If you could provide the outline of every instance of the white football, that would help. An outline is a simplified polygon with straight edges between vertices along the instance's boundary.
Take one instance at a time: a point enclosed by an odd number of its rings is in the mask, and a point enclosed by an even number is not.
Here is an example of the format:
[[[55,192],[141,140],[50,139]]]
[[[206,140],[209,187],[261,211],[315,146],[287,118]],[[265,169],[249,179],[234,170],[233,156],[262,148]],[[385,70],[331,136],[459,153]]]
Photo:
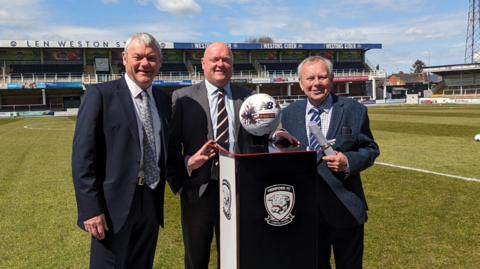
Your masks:
[[[478,142],[480,142],[480,134],[476,134],[475,136],[475,140]]]
[[[256,94],[249,97],[244,101],[240,109],[239,116],[242,125],[251,135],[262,136],[268,134],[277,129],[278,126],[281,120],[281,109],[279,103],[271,96],[267,94],[261,93],[260,94]]]

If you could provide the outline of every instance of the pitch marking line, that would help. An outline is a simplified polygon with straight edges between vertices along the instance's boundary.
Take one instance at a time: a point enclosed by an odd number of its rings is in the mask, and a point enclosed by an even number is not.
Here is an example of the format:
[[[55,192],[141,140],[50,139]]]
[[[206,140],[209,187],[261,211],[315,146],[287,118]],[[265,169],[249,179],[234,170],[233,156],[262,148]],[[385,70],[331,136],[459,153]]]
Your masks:
[[[421,169],[407,167],[403,166],[399,166],[385,163],[377,162],[374,163],[376,164],[393,167],[395,168],[399,168],[403,169],[410,170],[427,173],[448,177],[461,179],[469,181],[480,182],[480,179],[471,178],[458,176],[454,175],[447,174],[435,172]]]
[[[50,125],[47,123],[43,123],[45,124],[37,124],[25,125],[24,128],[27,129],[45,130],[74,130],[76,129],[66,128],[45,128],[41,127],[43,128],[31,127],[33,126],[46,125]]]

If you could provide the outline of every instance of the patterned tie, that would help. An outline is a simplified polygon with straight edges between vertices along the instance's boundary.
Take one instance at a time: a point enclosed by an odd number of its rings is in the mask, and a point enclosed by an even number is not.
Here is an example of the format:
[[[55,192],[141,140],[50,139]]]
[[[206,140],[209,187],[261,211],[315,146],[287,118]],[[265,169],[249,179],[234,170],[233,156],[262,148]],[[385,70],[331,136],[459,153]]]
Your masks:
[[[156,160],[156,151],[154,135],[152,118],[149,103],[149,97],[148,93],[143,89],[141,93],[142,99],[142,107],[143,129],[143,152],[144,174],[145,179],[147,184],[150,188],[155,189],[159,181],[159,169],[158,164]]]
[[[223,88],[217,90],[218,94],[217,109],[217,119],[216,136],[216,140],[218,144],[224,148],[224,149],[229,150],[229,141],[228,120],[228,116],[225,105],[225,91]]]
[[[317,124],[320,130],[322,130],[321,124],[321,120],[320,115],[323,111],[324,110],[320,110],[318,107],[314,107],[309,111],[312,115],[310,121],[315,121]],[[310,132],[310,148],[313,150],[317,150],[321,149],[321,148],[313,133]],[[317,161],[320,154],[322,152],[317,152]]]

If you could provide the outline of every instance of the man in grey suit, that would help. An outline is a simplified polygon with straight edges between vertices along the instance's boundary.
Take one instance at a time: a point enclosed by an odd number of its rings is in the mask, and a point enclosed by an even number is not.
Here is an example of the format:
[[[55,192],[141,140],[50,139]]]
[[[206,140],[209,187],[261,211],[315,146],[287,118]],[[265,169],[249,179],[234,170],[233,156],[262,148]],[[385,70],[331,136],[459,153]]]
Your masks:
[[[232,142],[245,140],[249,134],[242,128],[238,119],[238,113],[243,102],[247,97],[253,94],[253,90],[231,84],[230,80],[233,72],[233,55],[227,45],[221,42],[214,42],[207,48],[201,61],[205,76],[205,80],[198,84],[174,91],[173,96],[172,124],[173,129],[170,140],[167,179],[173,192],[181,194],[181,211],[182,229],[185,248],[185,268],[208,268],[211,244],[214,230],[217,237],[217,251],[219,244],[219,216],[218,171],[216,152],[211,146],[214,141]],[[223,107],[227,112],[228,120],[224,121],[216,107]],[[226,123],[227,130],[220,131],[219,127],[222,123]]]
[[[307,124],[314,119],[328,140],[336,139],[333,147],[337,156],[324,156],[319,160],[318,167],[319,178],[318,183],[318,248],[318,268],[331,268],[330,262],[331,248],[333,247],[336,268],[362,268],[364,229],[364,224],[367,220],[367,205],[360,177],[360,172],[373,165],[376,158],[379,154],[379,149],[373,138],[369,125],[369,121],[366,107],[353,99],[339,97],[331,92],[333,79],[332,69],[332,63],[328,60],[318,56],[313,56],[304,60],[298,67],[299,81],[302,90],[308,97],[304,100],[295,102],[284,109],[282,113],[282,127],[291,135],[297,138],[302,146],[306,147],[316,141],[311,136]],[[285,134],[280,131],[276,133],[278,142]]]

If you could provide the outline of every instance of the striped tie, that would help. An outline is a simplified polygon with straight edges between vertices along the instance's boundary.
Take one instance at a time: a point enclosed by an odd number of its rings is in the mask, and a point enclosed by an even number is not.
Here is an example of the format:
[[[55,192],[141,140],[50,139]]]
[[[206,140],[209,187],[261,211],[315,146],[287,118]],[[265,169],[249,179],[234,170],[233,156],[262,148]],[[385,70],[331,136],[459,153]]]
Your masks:
[[[218,144],[222,147],[227,150],[229,150],[229,141],[228,120],[228,116],[225,105],[225,91],[223,88],[217,90],[218,94],[217,109],[217,119],[216,136],[216,140]]]
[[[147,184],[150,188],[155,189],[159,181],[159,169],[158,164],[156,160],[156,151],[154,135],[153,126],[153,122],[150,109],[149,102],[148,103],[149,98],[148,94],[144,89],[141,93],[142,99],[142,107],[143,129],[143,153],[144,175]]]
[[[321,120],[320,115],[323,111],[324,110],[320,110],[318,107],[315,107],[311,108],[310,112],[312,115],[310,121],[315,121],[317,124],[320,130],[322,130],[321,124]],[[313,150],[320,150],[321,148],[313,133],[310,132],[310,148]],[[317,152],[317,158],[322,155],[318,154],[321,152]]]

